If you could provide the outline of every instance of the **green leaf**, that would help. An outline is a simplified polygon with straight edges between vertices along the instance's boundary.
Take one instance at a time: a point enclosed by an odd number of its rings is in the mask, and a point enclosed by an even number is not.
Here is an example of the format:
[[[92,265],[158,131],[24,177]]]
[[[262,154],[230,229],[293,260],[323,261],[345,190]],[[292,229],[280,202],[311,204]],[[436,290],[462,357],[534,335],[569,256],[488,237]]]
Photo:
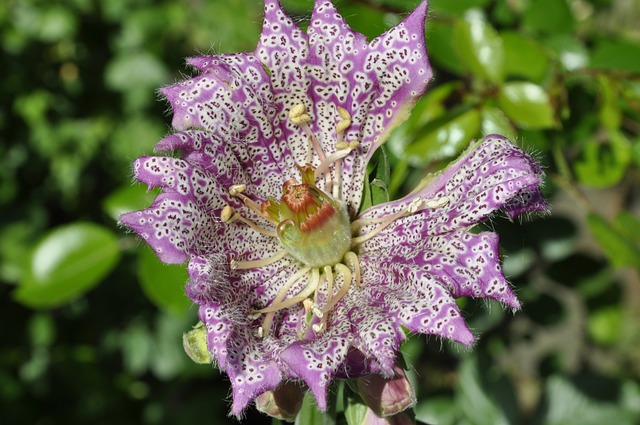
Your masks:
[[[611,131],[616,131],[620,126],[622,118],[622,114],[619,105],[619,94],[612,81],[604,76],[599,76],[597,79],[600,89],[600,106],[598,114],[603,127]]]
[[[188,276],[185,265],[167,265],[161,262],[156,256],[151,249],[145,247],[139,251],[137,274],[140,284],[146,296],[159,308],[176,316],[184,316],[191,306],[191,303],[185,294],[184,289],[185,284],[188,280]]]
[[[555,124],[553,107],[549,96],[543,88],[535,84],[527,82],[514,82],[505,84],[502,88],[498,97],[498,104],[508,117],[521,127],[531,129],[551,128]]]
[[[425,423],[431,423],[441,425],[454,425],[460,423],[460,409],[452,398],[446,397],[431,397],[417,404],[415,409],[416,415],[416,419]]]
[[[466,69],[459,59],[456,53],[452,42],[453,36],[453,27],[448,23],[432,20],[427,22],[426,27],[426,41],[427,49],[431,61],[440,68],[447,70],[457,75],[463,75]]]
[[[621,211],[616,217],[613,224],[614,228],[619,232],[637,244],[640,244],[640,219],[633,214],[626,211]]]
[[[570,71],[585,68],[589,62],[589,50],[586,48],[581,40],[574,36],[569,34],[555,34],[544,40],[544,44],[554,52],[558,60],[565,70]]]
[[[590,68],[630,72],[635,73],[640,73],[640,44],[629,41],[614,39],[603,39],[596,43],[591,59]]]
[[[80,296],[98,284],[116,265],[120,257],[120,252],[117,238],[111,230],[96,224],[78,222],[56,228],[47,234],[36,246],[30,258],[29,267],[25,272],[25,277],[14,294],[15,299],[28,306],[39,308],[50,308],[59,306]]]
[[[495,388],[490,388],[485,381],[483,374],[486,371],[479,366],[477,357],[471,356],[464,359],[459,369],[459,386],[457,396],[457,402],[469,424],[478,425],[508,425],[512,422],[507,415],[507,404],[498,405]]]
[[[539,32],[552,34],[563,33],[571,33],[575,23],[570,7],[566,0],[536,0],[528,3],[529,7],[525,11],[523,17],[523,25],[527,28]]]
[[[503,111],[493,106],[486,106],[482,108],[481,127],[482,134],[500,134],[510,139],[514,139],[517,135],[516,131],[506,115],[505,115]]]
[[[335,417],[332,417],[320,411],[317,406],[314,398],[310,391],[307,391],[304,397],[301,409],[296,418],[295,425],[336,425]]]
[[[623,313],[620,307],[616,306],[612,307],[605,307],[589,314],[588,319],[587,327],[590,337],[601,345],[609,346],[614,344],[618,341],[623,329],[624,320]]]
[[[102,202],[102,210],[113,219],[117,221],[123,213],[140,210],[148,207],[160,192],[160,190],[147,190],[146,186],[142,184],[126,185],[119,188],[109,194]]]
[[[465,106],[455,110],[444,116],[429,123],[419,131],[414,142],[405,149],[411,164],[417,167],[423,166],[433,161],[453,157],[466,147],[470,141],[478,134],[481,124],[480,112],[473,107]]]
[[[608,222],[601,216],[594,213],[587,214],[587,225],[592,234],[613,266],[617,268],[629,266],[630,267],[640,267],[640,250],[626,235],[619,232]]]
[[[502,40],[494,28],[487,22],[482,14],[476,10],[470,10],[465,14],[465,18],[455,23],[453,34],[453,47],[459,60],[471,74],[477,77],[497,84],[502,82],[504,78],[504,53]]]
[[[580,158],[574,162],[574,170],[580,183],[594,187],[608,187],[616,184],[622,180],[631,161],[631,143],[623,134],[618,131],[610,131],[608,143],[602,143],[597,140],[590,140],[584,145],[582,154]]]
[[[169,74],[164,64],[156,57],[146,52],[139,52],[136,54],[123,54],[112,59],[105,71],[105,78],[107,86],[113,90],[124,91],[141,87],[155,87],[164,83],[168,80]]]
[[[597,401],[588,397],[571,383],[564,378],[557,376],[551,376],[547,381],[544,394],[546,399],[539,423],[546,425],[599,425],[604,424],[629,425],[637,424],[637,417],[631,412],[625,410],[614,404]]]
[[[429,3],[430,13],[436,14],[438,16],[462,17],[469,9],[486,7],[490,0],[431,0]]]
[[[344,414],[348,425],[364,425],[364,421],[368,408],[364,402],[355,394],[352,391],[345,389],[345,396],[344,398],[345,410]]]
[[[503,41],[505,60],[505,75],[508,76],[522,77],[533,82],[540,83],[546,77],[549,67],[549,61],[547,55],[538,42],[533,39],[516,32],[505,32],[500,34]]]

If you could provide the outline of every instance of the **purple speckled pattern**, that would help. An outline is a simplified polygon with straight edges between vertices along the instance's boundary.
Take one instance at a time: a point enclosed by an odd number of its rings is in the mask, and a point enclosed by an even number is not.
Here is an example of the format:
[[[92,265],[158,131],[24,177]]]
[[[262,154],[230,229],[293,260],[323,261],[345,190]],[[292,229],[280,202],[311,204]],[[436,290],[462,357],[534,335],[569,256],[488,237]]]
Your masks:
[[[515,310],[521,306],[500,268],[497,235],[491,232],[471,233],[470,228],[502,210],[508,217],[548,209],[539,189],[544,173],[531,158],[500,135],[490,135],[472,144],[462,157],[437,175],[427,177],[412,193],[399,200],[369,208],[353,220],[398,216],[383,230],[356,248],[362,274],[360,285],[353,285],[327,316],[326,331],[316,332],[319,317],[308,319],[301,302],[275,313],[270,331],[261,336],[255,332],[263,320],[251,312],[270,304],[286,283],[304,267],[289,255],[259,267],[232,269],[231,262],[264,260],[283,250],[277,238],[258,232],[241,222],[223,223],[220,216],[227,204],[262,228],[273,230],[273,225],[228,193],[231,185],[247,185],[243,193],[258,204],[271,197],[280,200],[283,182],[301,177],[296,164],[304,165],[308,150],[308,134],[288,119],[289,110],[303,103],[311,119],[309,127],[327,156],[336,152],[338,107],[350,112],[351,122],[342,139],[361,143],[342,160],[342,167],[329,169],[331,179],[341,181],[343,198],[353,212],[359,209],[367,161],[392,128],[404,119],[415,101],[423,94],[432,75],[425,48],[424,31],[427,3],[423,2],[403,22],[370,42],[347,25],[330,1],[317,0],[307,32],[300,30],[275,0],[266,0],[262,34],[255,52],[189,58],[188,63],[199,72],[197,76],[161,89],[172,109],[174,132],[156,144],[157,152],[180,151],[180,159],[167,156],[142,157],[134,162],[134,177],[151,188],[160,187],[163,191],[148,209],[124,214],[120,220],[147,242],[164,263],[189,263],[186,293],[199,307],[199,317],[206,327],[208,347],[216,365],[230,377],[233,399],[231,413],[238,416],[258,395],[276,388],[284,380],[302,380],[324,410],[331,381],[373,374],[393,377],[397,353],[404,338],[404,327],[415,333],[436,335],[470,346],[475,340],[454,300],[463,296],[495,299]],[[296,294],[313,280],[309,272],[293,282],[289,294]],[[362,225],[354,237],[365,235],[379,225],[380,221]],[[317,167],[322,160],[313,154],[311,163]],[[336,273],[336,288],[345,284]],[[317,300],[327,299],[319,290]]]

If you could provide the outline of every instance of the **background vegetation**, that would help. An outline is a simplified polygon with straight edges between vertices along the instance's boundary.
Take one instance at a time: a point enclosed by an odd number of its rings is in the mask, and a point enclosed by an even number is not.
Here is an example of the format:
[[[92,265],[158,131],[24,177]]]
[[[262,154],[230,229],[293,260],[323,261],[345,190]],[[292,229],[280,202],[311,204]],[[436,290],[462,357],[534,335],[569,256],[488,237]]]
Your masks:
[[[166,104],[157,101],[156,88],[182,78],[184,57],[201,52],[252,51],[260,31],[261,3],[253,0],[4,0],[0,5],[0,277],[2,340],[0,347],[0,410],[3,424],[182,424],[226,422],[230,384],[214,368],[192,364],[181,349],[181,334],[196,322],[195,310],[181,293],[187,276],[184,267],[161,266],[148,248],[116,225],[120,212],[146,207],[155,195],[132,183],[130,161],[151,151],[155,142],[170,130]],[[386,148],[392,172],[390,181],[371,177],[372,190],[398,197],[426,173],[445,165],[474,138],[496,132],[511,136],[540,159],[549,174],[545,190],[553,207],[551,216],[513,223],[498,217],[489,225],[501,233],[505,269],[523,301],[525,310],[514,315],[491,303],[462,300],[461,304],[480,340],[472,352],[434,338],[412,338],[404,348],[418,395],[417,417],[424,422],[442,424],[640,424],[640,98],[640,2],[636,0],[431,0],[431,16],[427,24],[428,48],[437,77],[407,123],[395,131]],[[416,3],[402,0],[340,1],[336,4],[354,28],[372,37],[396,24]],[[306,26],[311,7],[310,0],[283,0],[284,7]],[[269,423],[268,419],[250,410],[246,423]]]

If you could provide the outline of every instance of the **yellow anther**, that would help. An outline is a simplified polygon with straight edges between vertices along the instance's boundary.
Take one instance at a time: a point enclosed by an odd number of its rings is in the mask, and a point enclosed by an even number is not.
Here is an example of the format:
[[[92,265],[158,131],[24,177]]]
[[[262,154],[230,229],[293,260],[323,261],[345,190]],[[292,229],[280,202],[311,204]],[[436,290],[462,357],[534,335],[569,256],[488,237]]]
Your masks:
[[[351,124],[351,120],[341,120],[337,123],[336,128],[336,132],[338,133],[342,132],[348,128]]]
[[[306,113],[295,117],[290,116],[290,120],[293,124],[300,125],[307,123],[311,121],[311,117],[307,114]]]
[[[304,114],[306,113],[306,108],[304,104],[300,103],[290,109],[289,114],[289,118],[292,119],[299,117]]]
[[[336,144],[335,146],[337,150],[341,150],[348,149],[349,147],[349,143],[347,142],[342,141],[337,143]]]
[[[229,194],[232,196],[236,196],[242,193],[246,190],[246,185],[244,184],[240,184],[236,185],[232,185],[229,189]]]
[[[337,111],[340,118],[340,121],[337,123],[336,128],[336,132],[339,133],[343,132],[345,130],[350,126],[352,121],[350,113],[345,109],[341,107],[337,107]]]
[[[351,120],[351,116],[349,112],[345,109],[341,107],[337,107],[337,110],[339,115],[342,120]]]
[[[349,144],[348,143],[350,149],[355,149],[360,146],[360,142],[356,140],[352,141],[350,141]]]
[[[229,223],[235,221],[235,212],[231,206],[227,205],[222,209],[222,210],[220,214],[220,218],[223,223]]]
[[[425,203],[426,207],[430,209],[435,209],[444,207],[449,204],[450,200],[451,199],[447,196],[442,196],[444,197],[441,197],[436,200],[430,200]]]

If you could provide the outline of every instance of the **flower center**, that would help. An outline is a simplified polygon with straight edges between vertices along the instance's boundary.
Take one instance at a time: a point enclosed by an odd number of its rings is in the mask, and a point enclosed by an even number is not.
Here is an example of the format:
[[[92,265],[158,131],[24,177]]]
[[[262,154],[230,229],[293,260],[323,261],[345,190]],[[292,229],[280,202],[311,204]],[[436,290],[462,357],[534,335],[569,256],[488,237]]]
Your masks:
[[[255,306],[248,317],[253,321],[261,318],[254,331],[259,338],[267,336],[278,313],[296,305],[302,305],[306,319],[302,321],[299,333],[301,339],[305,339],[310,331],[319,334],[326,330],[333,310],[354,286],[358,288],[362,285],[360,264],[356,251],[359,246],[382,231],[397,219],[426,208],[440,208],[446,206],[450,200],[445,196],[435,200],[416,199],[407,206],[393,213],[379,217],[360,218],[351,222],[343,197],[342,186],[342,159],[354,152],[358,152],[360,144],[357,140],[345,141],[345,131],[351,124],[351,115],[341,107],[336,108],[339,119],[336,125],[335,151],[328,155],[324,152],[318,139],[308,124],[312,120],[302,103],[289,110],[289,119],[309,137],[305,165],[297,167],[301,174],[301,181],[289,180],[283,184],[282,196],[279,201],[272,197],[261,203],[244,194],[246,186],[242,184],[229,187],[229,195],[241,199],[247,209],[270,223],[266,229],[253,220],[227,206],[222,209],[220,218],[223,223],[241,222],[266,236],[277,238],[283,249],[269,257],[253,260],[232,259],[230,266],[232,270],[252,269],[267,266],[289,257],[301,264],[298,270],[279,286],[277,293],[268,303]],[[317,168],[310,165],[315,154],[319,160]]]
[[[351,246],[351,236],[350,221],[345,204],[334,199],[319,189],[314,184],[306,182],[312,181],[315,170],[310,165],[299,167],[303,176],[303,183],[299,184],[294,181],[288,181],[283,186],[283,195],[280,202],[270,199],[262,204],[262,215],[278,223],[276,227],[276,232],[280,242],[289,254],[305,265],[313,267],[332,266],[340,262]]]

